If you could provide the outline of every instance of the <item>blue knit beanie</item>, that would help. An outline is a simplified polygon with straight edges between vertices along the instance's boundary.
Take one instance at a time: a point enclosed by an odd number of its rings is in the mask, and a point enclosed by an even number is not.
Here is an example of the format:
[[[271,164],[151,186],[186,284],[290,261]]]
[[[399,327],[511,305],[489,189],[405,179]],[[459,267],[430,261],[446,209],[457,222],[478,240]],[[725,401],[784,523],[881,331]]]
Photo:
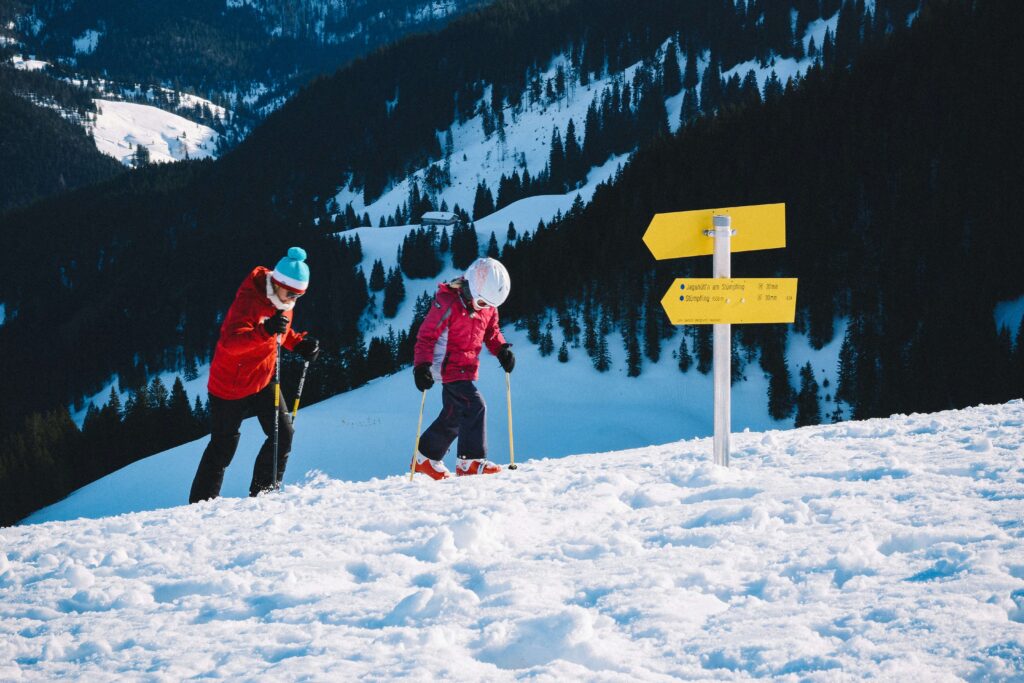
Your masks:
[[[305,262],[307,255],[304,249],[296,246],[289,249],[287,255],[278,262],[270,277],[274,283],[291,291],[303,294],[308,287],[310,275],[309,267]]]

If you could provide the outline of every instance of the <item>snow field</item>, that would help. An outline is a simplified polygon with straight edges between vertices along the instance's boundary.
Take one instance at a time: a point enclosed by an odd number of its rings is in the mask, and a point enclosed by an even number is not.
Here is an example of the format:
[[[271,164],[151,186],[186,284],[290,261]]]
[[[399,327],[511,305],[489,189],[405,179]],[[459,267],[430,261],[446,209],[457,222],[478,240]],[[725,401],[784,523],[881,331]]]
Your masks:
[[[97,113],[95,122],[90,127],[99,151],[114,157],[125,164],[129,164],[137,146],[142,145],[148,148],[151,161],[161,163],[183,160],[187,158],[196,159],[214,156],[218,134],[210,128],[152,106],[118,101],[96,99]]]
[[[735,680],[766,676],[795,680],[1019,680],[1024,671],[1023,401],[1003,405],[802,429],[736,434],[732,469],[709,464],[709,438],[633,450],[527,462],[515,473],[439,482],[396,476],[359,484],[318,476],[257,500],[225,498],[191,507],[0,530],[0,680],[178,680],[197,676],[264,680],[413,679],[434,680]]]

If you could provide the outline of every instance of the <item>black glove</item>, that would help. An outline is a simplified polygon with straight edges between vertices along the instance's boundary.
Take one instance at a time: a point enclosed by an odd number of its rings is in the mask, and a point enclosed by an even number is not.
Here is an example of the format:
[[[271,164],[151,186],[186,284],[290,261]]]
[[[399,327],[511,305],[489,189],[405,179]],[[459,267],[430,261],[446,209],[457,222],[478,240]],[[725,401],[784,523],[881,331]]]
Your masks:
[[[294,346],[294,352],[302,356],[308,362],[314,362],[318,358],[320,351],[318,339],[307,336]]]
[[[418,390],[423,391],[429,390],[434,385],[435,381],[432,375],[431,369],[431,365],[427,363],[423,363],[414,367],[414,378],[415,384]]]
[[[268,335],[273,336],[285,333],[289,320],[285,317],[284,312],[280,310],[276,312],[274,316],[266,318],[262,323]]]
[[[511,350],[511,344],[506,343],[498,350],[497,357],[501,366],[507,373],[511,373],[515,366],[515,358],[514,354]]]

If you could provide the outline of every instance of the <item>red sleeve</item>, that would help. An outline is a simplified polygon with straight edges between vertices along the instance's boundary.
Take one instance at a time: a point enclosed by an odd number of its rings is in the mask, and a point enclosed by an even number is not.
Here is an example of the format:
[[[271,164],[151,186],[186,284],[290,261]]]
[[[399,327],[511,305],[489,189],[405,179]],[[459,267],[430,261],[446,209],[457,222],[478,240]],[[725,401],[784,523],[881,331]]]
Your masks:
[[[492,354],[497,355],[502,346],[507,343],[501,332],[499,324],[499,316],[496,308],[494,314],[489,323],[485,331],[484,338],[484,342],[488,349]]]
[[[414,365],[419,365],[425,363],[434,363],[434,351],[437,341],[447,325],[451,312],[452,301],[442,301],[441,295],[436,295],[428,313],[420,326],[417,336],[417,340],[414,349]]]
[[[266,341],[269,337],[256,315],[251,312],[251,308],[245,300],[239,296],[229,309],[221,329],[221,342],[226,350],[237,350],[255,345]]]

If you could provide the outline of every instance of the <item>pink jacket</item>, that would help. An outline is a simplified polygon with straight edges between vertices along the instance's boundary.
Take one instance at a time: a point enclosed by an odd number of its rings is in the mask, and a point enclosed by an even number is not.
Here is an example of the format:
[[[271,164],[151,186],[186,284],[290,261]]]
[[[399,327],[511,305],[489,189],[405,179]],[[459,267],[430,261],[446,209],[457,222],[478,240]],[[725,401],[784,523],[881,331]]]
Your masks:
[[[489,307],[478,312],[464,302],[460,294],[460,281],[456,280],[452,284],[441,283],[430,310],[420,327],[414,352],[414,364],[431,363],[434,376],[444,383],[478,379],[479,358],[482,347],[485,343],[489,351],[496,355],[506,341],[499,328],[499,318],[497,309]]]

